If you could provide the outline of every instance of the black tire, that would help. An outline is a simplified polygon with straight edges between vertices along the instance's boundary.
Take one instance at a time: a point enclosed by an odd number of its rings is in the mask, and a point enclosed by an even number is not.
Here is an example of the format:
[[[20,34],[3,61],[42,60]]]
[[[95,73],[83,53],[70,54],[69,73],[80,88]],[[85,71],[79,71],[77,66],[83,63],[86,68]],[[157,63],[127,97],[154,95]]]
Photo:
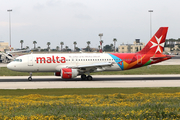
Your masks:
[[[28,80],[31,81],[32,81],[32,77],[28,77]]]
[[[86,80],[86,75],[84,74],[82,74],[81,77],[82,80]]]
[[[91,81],[93,79],[92,76],[88,75],[90,76],[87,76],[87,80]]]

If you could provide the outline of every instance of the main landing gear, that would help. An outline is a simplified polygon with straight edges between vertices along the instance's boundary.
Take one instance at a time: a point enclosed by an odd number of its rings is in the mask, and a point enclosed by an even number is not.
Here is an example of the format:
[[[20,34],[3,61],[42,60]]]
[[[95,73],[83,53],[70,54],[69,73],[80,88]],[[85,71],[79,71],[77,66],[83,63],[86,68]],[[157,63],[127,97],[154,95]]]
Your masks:
[[[81,77],[82,80],[89,80],[89,81],[93,79],[91,75],[86,76],[85,74],[82,74]]]
[[[32,81],[32,72],[30,72],[30,76],[28,78],[29,81]]]

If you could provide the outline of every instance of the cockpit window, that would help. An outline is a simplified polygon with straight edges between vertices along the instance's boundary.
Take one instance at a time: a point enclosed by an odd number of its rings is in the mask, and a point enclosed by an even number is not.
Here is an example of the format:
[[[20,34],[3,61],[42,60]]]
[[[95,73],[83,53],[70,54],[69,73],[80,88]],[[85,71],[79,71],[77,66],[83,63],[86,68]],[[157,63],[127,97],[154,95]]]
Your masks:
[[[22,59],[14,59],[15,62],[22,62]]]

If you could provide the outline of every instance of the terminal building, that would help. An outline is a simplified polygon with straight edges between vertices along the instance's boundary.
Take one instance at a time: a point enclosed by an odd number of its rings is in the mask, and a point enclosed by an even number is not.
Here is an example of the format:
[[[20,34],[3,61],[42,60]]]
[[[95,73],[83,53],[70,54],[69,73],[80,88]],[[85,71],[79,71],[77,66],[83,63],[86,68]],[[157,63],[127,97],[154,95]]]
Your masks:
[[[118,48],[118,52],[121,53],[133,53],[137,52],[141,50],[145,47],[145,43],[141,43],[140,40],[141,39],[135,39],[134,44],[123,44],[125,43],[120,44],[120,46]]]
[[[8,46],[8,42],[0,41],[0,50],[1,52],[5,52],[5,51],[10,49],[9,44]]]

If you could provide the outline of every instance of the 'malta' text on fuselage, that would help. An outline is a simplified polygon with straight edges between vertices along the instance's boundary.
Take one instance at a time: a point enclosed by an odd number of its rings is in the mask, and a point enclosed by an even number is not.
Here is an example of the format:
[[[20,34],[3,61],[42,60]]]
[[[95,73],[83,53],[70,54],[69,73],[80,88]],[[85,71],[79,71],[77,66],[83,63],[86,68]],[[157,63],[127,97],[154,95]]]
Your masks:
[[[56,57],[52,55],[52,57],[36,57],[36,63],[66,63],[66,58],[65,57],[61,57],[57,56]]]

